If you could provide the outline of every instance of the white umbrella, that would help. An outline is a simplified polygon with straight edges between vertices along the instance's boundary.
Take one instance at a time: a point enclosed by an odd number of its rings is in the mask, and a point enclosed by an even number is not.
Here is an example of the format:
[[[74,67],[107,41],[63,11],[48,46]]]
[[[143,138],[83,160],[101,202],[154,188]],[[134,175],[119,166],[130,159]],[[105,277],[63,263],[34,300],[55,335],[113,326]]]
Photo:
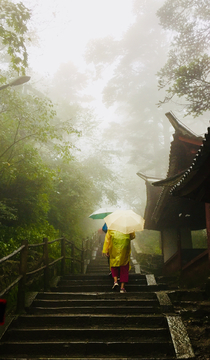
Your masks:
[[[119,231],[125,234],[127,234],[131,233],[135,231],[142,231],[144,228],[144,219],[139,215],[133,211],[131,210],[116,210],[116,211],[109,215],[104,218],[104,220],[106,223],[109,230],[114,230]]]

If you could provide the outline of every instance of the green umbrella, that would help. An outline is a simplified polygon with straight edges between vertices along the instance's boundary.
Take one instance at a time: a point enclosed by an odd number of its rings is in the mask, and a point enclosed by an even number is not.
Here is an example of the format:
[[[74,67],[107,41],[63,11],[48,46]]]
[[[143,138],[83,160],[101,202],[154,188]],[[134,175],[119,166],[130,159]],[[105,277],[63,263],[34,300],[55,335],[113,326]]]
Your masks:
[[[112,208],[108,208],[108,207],[106,208],[101,208],[92,213],[89,217],[89,218],[96,219],[105,219],[103,218],[115,211],[117,209]]]

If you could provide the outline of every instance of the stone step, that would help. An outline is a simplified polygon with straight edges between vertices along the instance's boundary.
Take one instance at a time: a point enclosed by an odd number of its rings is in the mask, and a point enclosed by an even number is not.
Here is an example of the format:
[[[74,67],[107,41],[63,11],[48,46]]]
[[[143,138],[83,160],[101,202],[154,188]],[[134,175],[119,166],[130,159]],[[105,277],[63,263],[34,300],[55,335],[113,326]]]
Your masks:
[[[91,272],[96,273],[101,272],[105,272],[110,271],[109,265],[107,263],[107,265],[105,264],[101,265],[93,264],[89,264],[87,267],[86,273]],[[132,265],[131,268],[129,272],[135,269],[134,265],[133,267]]]
[[[82,285],[84,286],[76,285],[69,285],[67,284],[62,286],[52,287],[50,291],[68,292],[108,292],[112,291],[112,284],[110,285],[103,284],[99,283],[100,284],[90,285]],[[152,291],[165,290],[165,286],[155,285],[149,285],[151,286],[145,285],[137,285],[128,283],[127,285],[126,283],[126,288],[127,292],[148,292]],[[120,290],[119,288],[118,291]]]
[[[33,299],[43,299],[48,300],[46,299],[55,300],[75,300],[75,299],[87,301],[85,300],[94,300],[99,299],[103,300],[106,299],[110,300],[114,299],[115,300],[119,299],[120,300],[124,299],[128,301],[129,300],[153,299],[157,300],[157,296],[156,293],[152,292],[143,292],[135,294],[136,293],[129,293],[127,292],[122,294],[118,292],[96,293],[81,293],[60,292],[56,291],[58,292],[41,292],[37,293],[35,298]]]
[[[44,329],[41,327],[35,329],[31,328],[13,329],[9,330],[5,335],[2,340],[4,342],[10,341],[17,342],[25,341],[36,342],[57,341],[68,342],[71,338],[71,342],[79,341],[104,342],[114,342],[123,341],[128,342],[148,341],[148,339],[155,342],[162,341],[170,340],[170,334],[167,328],[140,328],[125,329],[113,328],[99,328],[95,329],[89,328],[70,328],[72,329],[61,327]]]
[[[89,265],[88,263],[87,270],[89,270],[91,268],[96,271],[102,270],[107,271],[111,270],[110,269],[109,265],[108,263],[104,263],[96,265],[98,264],[96,263],[90,263]]]
[[[187,352],[181,348],[182,344],[177,346],[177,352],[174,342],[181,343],[176,339],[178,334],[183,332],[185,339],[186,335],[183,330],[181,321],[174,316],[170,316],[161,312],[172,308],[166,293],[167,285],[163,283],[158,285],[153,275],[136,274],[134,265],[129,273],[129,283],[125,285],[127,292],[122,294],[118,291],[112,291],[113,279],[109,275],[109,267],[106,258],[101,257],[101,251],[94,251],[95,260],[91,260],[88,266],[86,274],[76,275],[71,274],[57,278],[49,292],[32,293],[33,303],[26,308],[28,314],[23,314],[13,320],[4,335],[0,344],[0,359],[20,360],[61,360],[65,359],[96,360],[155,360],[190,359]]]
[[[86,280],[84,279],[93,280],[91,279],[96,280],[96,279],[101,280],[107,279],[107,276],[109,279],[109,276],[107,274],[103,274],[99,275],[98,273],[95,273],[91,275],[89,274],[76,274],[78,275],[69,274],[62,277],[63,280]],[[139,274],[133,273],[129,273],[129,281],[135,279],[146,279],[146,275]],[[112,277],[110,275],[111,279]]]
[[[78,314],[58,314],[56,310],[55,314],[49,315],[46,314],[33,316],[28,314],[26,315],[22,315],[16,319],[12,323],[12,328],[19,328],[23,327],[32,328],[40,328],[41,325],[43,329],[44,328],[54,327],[77,328],[82,328],[80,327],[89,328],[115,328],[115,329],[139,327],[154,328],[167,327],[167,320],[163,315],[159,314],[145,315],[146,314],[139,315],[121,314],[123,315],[114,314],[110,317],[109,315],[105,314],[100,315]]]
[[[94,285],[96,284],[96,280],[94,279],[89,280],[87,279],[82,279],[80,280],[74,279],[72,280],[62,280],[58,282],[57,286],[80,285],[80,286],[87,285]],[[142,285],[147,285],[146,279],[130,279],[129,282],[129,284]],[[106,278],[101,281],[97,281],[97,284],[108,285],[113,285],[113,279],[108,276]]]
[[[86,274],[96,274],[94,273],[101,274],[108,274],[110,272],[110,268],[108,266],[100,267],[88,266],[86,272]],[[135,273],[135,269],[133,268],[131,268],[129,272],[131,275],[131,273]]]
[[[67,358],[70,356],[76,358],[86,357],[87,358],[112,357],[110,358],[117,357],[123,359],[129,357],[141,359],[149,358],[153,357],[158,358],[162,358],[175,355],[174,349],[171,341],[163,340],[164,341],[154,340],[151,343],[151,339],[143,340],[139,339],[138,341],[116,341],[114,340],[109,342],[99,341],[63,341],[58,339],[51,342],[44,341],[42,342],[37,341],[32,342],[20,341],[16,342],[12,340],[1,344],[1,356],[4,356],[4,359],[8,358],[9,356],[18,359],[28,358],[28,354],[41,358],[49,357],[53,359],[60,358]]]
[[[104,258],[100,259],[96,259],[89,262],[88,266],[97,266],[99,268],[103,266],[109,267],[109,263],[108,263],[107,259],[103,259]]]
[[[88,315],[97,314],[107,314],[111,315],[118,314],[125,314],[126,312],[130,314],[151,314],[160,313],[160,309],[158,307],[148,306],[119,306],[119,305],[115,307],[99,306],[95,307],[90,306],[82,307],[59,307],[61,308],[55,307],[32,307],[27,311],[31,314],[53,314],[57,311],[60,314],[90,314]]]
[[[156,299],[129,299],[129,301],[125,299],[121,299],[119,298],[114,300],[110,299],[88,299],[73,299],[75,300],[69,299],[65,300],[61,299],[46,299],[35,299],[32,304],[32,308],[35,307],[55,308],[64,307],[75,307],[73,308],[82,307],[114,307],[112,308],[119,307],[134,307],[132,306],[138,307],[155,307],[159,306],[158,300]]]
[[[169,292],[169,295],[171,299],[173,302],[188,301],[201,301],[205,299],[206,298],[206,294],[204,290],[196,289],[180,289],[182,290],[176,289],[174,292],[174,290]]]
[[[95,264],[89,264],[87,268],[87,269],[89,272],[91,268],[93,272],[94,271],[98,271],[97,272],[101,271],[105,271],[109,270],[109,268],[108,264],[103,264],[99,265]]]
[[[101,269],[97,270],[97,273],[100,274],[104,275],[109,274],[110,270],[108,268],[106,269]],[[96,270],[92,268],[90,268],[86,270],[86,274],[88,275],[89,274],[95,274],[96,272]]]
[[[139,360],[140,358],[129,357],[123,358],[125,357],[103,357],[97,357],[87,356],[83,357],[81,356],[78,358],[67,356],[61,358],[60,356],[56,357],[50,357],[45,358],[41,357],[37,358],[37,357],[30,356],[30,359],[28,358],[26,359],[25,357],[24,360],[64,360],[77,360],[75,359],[84,360],[109,360]],[[163,356],[162,354],[161,358],[160,358],[156,356],[155,357],[151,356],[149,358],[145,356],[144,357],[143,359],[146,360],[173,360],[176,358],[173,356]],[[17,357],[9,356],[5,355],[4,358],[0,357],[1,360],[16,360],[18,359]],[[184,357],[179,357],[179,360],[186,360],[186,358]],[[22,358],[18,358],[21,360],[23,360]],[[191,360],[191,358],[187,358],[190,360]]]

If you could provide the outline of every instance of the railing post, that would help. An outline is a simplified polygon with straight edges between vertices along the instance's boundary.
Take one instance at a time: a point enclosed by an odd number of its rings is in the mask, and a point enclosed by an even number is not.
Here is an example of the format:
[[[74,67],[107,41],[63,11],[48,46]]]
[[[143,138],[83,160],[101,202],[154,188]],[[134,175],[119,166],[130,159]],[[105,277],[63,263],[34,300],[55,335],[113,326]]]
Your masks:
[[[89,243],[89,241],[90,243],[89,238],[87,238],[86,246],[87,244],[86,248],[87,252],[87,259],[89,262],[90,256]]]
[[[26,246],[21,250],[20,257],[19,275],[22,275],[22,277],[19,282],[18,285],[17,303],[17,307],[16,312],[19,313],[23,311],[25,307],[25,287],[26,277],[27,267],[28,249],[28,240],[24,240],[21,244]]]
[[[66,256],[65,251],[65,239],[63,236],[61,239],[61,256],[63,257],[61,261],[61,276],[64,276],[65,274],[65,254]]]
[[[75,249],[74,244],[71,244],[71,259],[72,257],[71,262],[71,272],[73,275],[74,271],[74,254],[75,250],[74,252]]]
[[[43,248],[43,253],[44,263],[46,266],[44,270],[44,291],[48,291],[49,289],[49,265],[48,248],[48,240],[49,239],[45,238],[43,240],[44,243]]]
[[[82,243],[81,258],[81,273],[84,274],[84,252],[83,243]]]

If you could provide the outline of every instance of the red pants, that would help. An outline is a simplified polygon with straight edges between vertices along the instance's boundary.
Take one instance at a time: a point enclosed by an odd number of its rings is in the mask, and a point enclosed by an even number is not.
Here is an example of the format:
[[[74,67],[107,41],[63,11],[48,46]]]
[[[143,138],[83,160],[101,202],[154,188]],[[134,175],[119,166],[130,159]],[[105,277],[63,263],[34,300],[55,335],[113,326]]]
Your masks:
[[[118,277],[119,273],[118,275],[119,268],[120,270],[120,282],[126,283],[128,282],[129,274],[129,261],[125,266],[115,267],[111,267],[112,277],[115,278],[113,277]]]

